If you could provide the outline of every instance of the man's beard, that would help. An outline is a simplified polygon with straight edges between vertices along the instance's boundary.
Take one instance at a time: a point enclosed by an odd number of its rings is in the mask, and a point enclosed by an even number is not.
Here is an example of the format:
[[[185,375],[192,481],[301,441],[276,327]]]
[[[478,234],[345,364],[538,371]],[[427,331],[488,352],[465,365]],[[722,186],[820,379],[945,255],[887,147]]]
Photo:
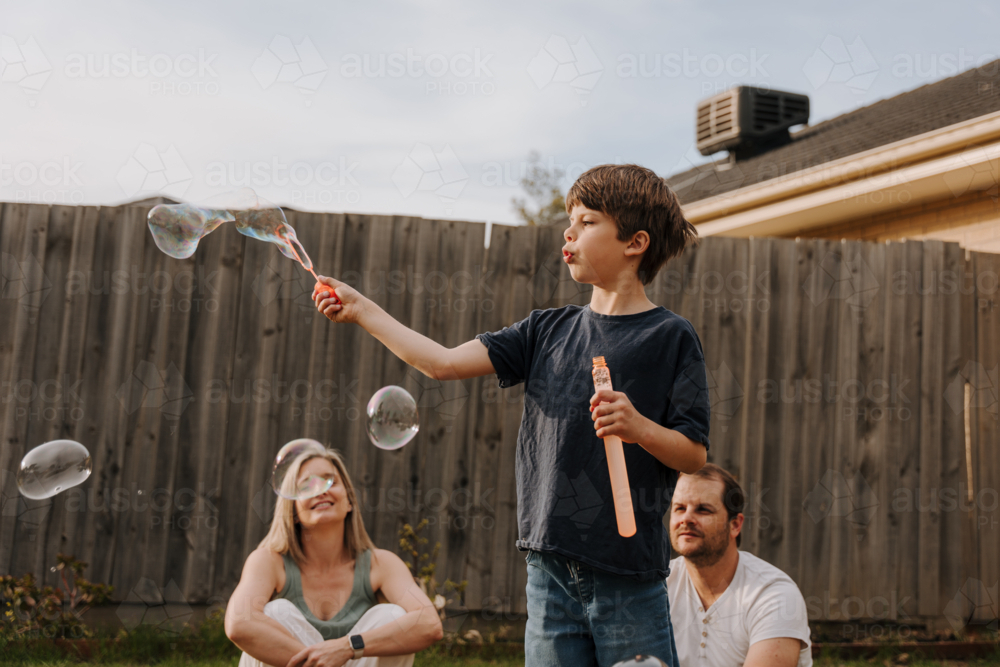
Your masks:
[[[680,552],[672,542],[673,549],[697,567],[706,567],[714,565],[722,558],[728,548],[729,542],[729,536],[728,523],[725,528],[714,533],[704,533],[701,545],[689,553],[685,554]]]

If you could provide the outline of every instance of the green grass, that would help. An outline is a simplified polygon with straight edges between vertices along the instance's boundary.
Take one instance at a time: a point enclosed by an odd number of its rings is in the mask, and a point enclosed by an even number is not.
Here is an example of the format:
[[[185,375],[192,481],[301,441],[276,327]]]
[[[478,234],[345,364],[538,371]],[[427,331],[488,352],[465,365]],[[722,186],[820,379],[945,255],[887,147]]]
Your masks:
[[[439,667],[484,666],[508,667],[521,666],[525,663],[523,657],[488,660],[476,658],[446,658],[438,656],[418,655],[414,667]],[[165,658],[157,663],[128,661],[104,662],[98,663],[107,667],[147,667],[153,665],[157,667],[236,667],[238,659],[201,660],[174,656]],[[1000,665],[1000,661],[927,661],[911,660],[906,663],[909,667],[983,667]],[[847,661],[826,658],[815,661],[816,667],[870,667],[874,665],[895,664],[891,659],[887,663],[882,659],[871,661],[865,660]],[[82,663],[64,660],[41,660],[22,664],[32,667],[80,667]]]
[[[237,667],[239,656],[231,658],[199,659],[175,655],[168,655],[153,661],[122,660],[122,661],[83,663],[65,659],[46,659],[19,661],[5,664],[15,664],[27,667],[80,667],[84,664],[100,664],[106,667]],[[433,667],[486,666],[505,667],[524,666],[524,656],[513,656],[500,659],[484,659],[468,657],[443,657],[431,649],[417,655],[414,665],[418,667]]]
[[[203,624],[180,635],[171,635],[143,625],[129,634],[122,633],[114,642],[105,640],[88,663],[70,659],[50,641],[37,641],[29,644],[22,641],[10,641],[0,637],[1,664],[29,667],[77,667],[82,664],[98,664],[115,667],[236,667],[241,653],[225,636],[220,618]],[[442,644],[418,653],[414,667],[433,667],[486,666],[511,667],[524,665],[523,653],[508,655],[509,645],[489,643],[478,650],[468,650],[466,656],[456,657]],[[844,660],[824,655],[815,661],[816,667],[880,667],[898,664],[899,649],[884,645],[876,659]],[[910,655],[904,664],[912,667],[1000,667],[1000,651],[993,658],[983,660],[959,661],[919,660]]]
[[[520,666],[524,664],[523,656],[489,660],[465,657],[461,658],[436,655],[432,651],[418,654],[414,667],[435,667],[486,666],[509,667]],[[167,656],[155,662],[129,660],[125,661],[101,662],[105,667],[192,667],[236,667],[239,658],[215,659],[206,660],[189,658],[181,656]],[[983,667],[1000,665],[999,659],[968,661],[930,661],[910,659],[906,664],[910,667]],[[897,664],[890,658],[881,658],[873,660],[857,660],[847,661],[831,658],[820,658],[813,663],[818,667],[870,667]],[[80,667],[81,663],[63,659],[61,660],[40,660],[21,663],[30,667]]]

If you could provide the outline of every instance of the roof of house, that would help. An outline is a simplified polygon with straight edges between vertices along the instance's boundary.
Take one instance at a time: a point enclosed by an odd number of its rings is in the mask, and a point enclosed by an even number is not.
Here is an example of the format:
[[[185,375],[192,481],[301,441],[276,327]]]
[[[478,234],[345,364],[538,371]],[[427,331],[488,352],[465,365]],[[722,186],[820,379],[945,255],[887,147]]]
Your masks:
[[[953,76],[849,112],[792,133],[792,142],[753,157],[737,161],[730,170],[718,171],[713,163],[707,163],[668,177],[667,181],[684,204],[721,194],[888,144],[1000,110],[1000,60],[996,60]]]

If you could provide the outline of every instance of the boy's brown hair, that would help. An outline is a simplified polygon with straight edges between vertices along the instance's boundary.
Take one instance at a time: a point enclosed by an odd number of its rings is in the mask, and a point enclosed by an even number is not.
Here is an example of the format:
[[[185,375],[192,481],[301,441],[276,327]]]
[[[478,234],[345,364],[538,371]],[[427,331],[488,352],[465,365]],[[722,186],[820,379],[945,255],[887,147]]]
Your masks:
[[[703,479],[708,479],[722,482],[724,486],[722,498],[727,514],[727,520],[731,521],[739,514],[743,513],[745,508],[745,496],[741,486],[730,472],[712,463],[706,463],[701,469],[694,473],[690,473],[690,476]],[[736,546],[740,546],[742,534],[736,536]]]
[[[634,164],[617,165],[607,164],[591,168],[580,176],[570,189],[566,197],[566,210],[568,214],[576,204],[613,217],[617,226],[617,240],[624,241],[630,239],[638,231],[647,231],[651,242],[642,257],[637,275],[644,286],[650,284],[664,264],[671,258],[680,254],[691,241],[696,242],[698,235],[694,226],[684,218],[677,197],[664,180],[648,169]]]

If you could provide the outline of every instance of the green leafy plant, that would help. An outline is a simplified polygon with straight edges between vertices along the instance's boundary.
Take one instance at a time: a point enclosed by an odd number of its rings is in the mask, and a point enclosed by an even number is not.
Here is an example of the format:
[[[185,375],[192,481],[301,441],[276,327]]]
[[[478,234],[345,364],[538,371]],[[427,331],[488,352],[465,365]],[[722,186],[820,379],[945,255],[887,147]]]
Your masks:
[[[425,517],[414,527],[407,522],[398,530],[399,542],[403,559],[419,586],[433,603],[442,622],[447,619],[447,606],[460,601],[468,584],[467,579],[457,583],[447,578],[443,584],[439,584],[435,576],[436,560],[440,550],[440,542],[435,543],[434,548],[428,551],[427,546],[430,540],[421,534],[430,523]],[[455,641],[457,633],[446,633],[446,639]],[[457,597],[448,597],[453,594]]]
[[[29,573],[19,578],[9,575],[0,576],[0,605],[3,611],[0,620],[0,634],[10,637],[84,638],[92,636],[92,632],[81,620],[82,615],[92,606],[106,602],[113,591],[113,586],[93,583],[83,578],[82,574],[88,564],[63,554],[57,554],[57,564],[50,569],[61,574],[58,587],[38,586],[33,575]]]

